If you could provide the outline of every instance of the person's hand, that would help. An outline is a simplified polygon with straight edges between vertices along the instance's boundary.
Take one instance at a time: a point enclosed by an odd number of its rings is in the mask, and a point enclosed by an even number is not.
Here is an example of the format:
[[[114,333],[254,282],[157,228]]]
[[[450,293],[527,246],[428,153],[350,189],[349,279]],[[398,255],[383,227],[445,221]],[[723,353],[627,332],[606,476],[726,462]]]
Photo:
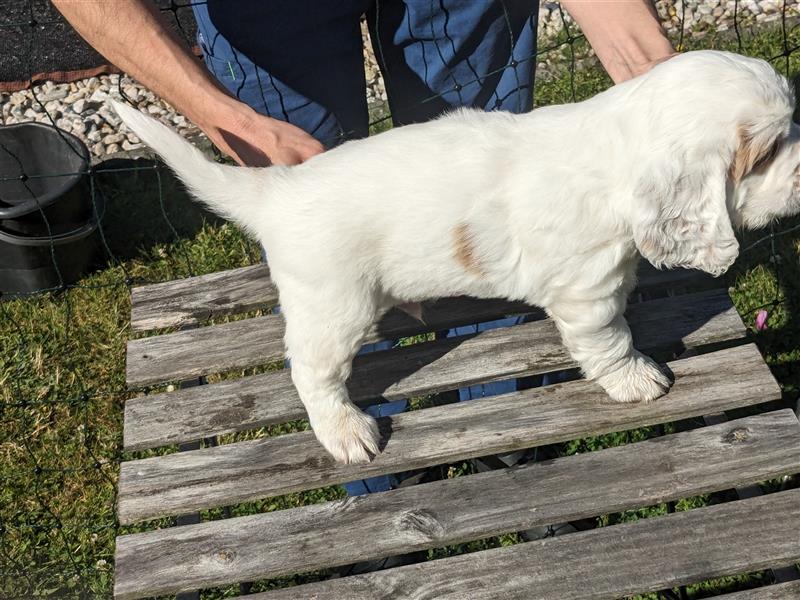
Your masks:
[[[256,166],[296,164],[324,151],[323,146],[307,133],[292,125],[260,115],[250,107],[234,98],[217,82],[166,22],[163,16],[150,0],[135,0],[99,2],[78,2],[74,0],[53,0],[54,4],[82,36],[112,63],[151,89],[202,129],[221,150],[243,165]]]
[[[679,53],[673,50],[663,49],[664,54],[658,58],[630,66],[627,72],[621,73],[615,83],[620,83],[628,79],[636,77],[648,71],[657,65],[679,54]]]
[[[209,118],[195,120],[198,125],[221,151],[230,156],[242,166],[260,167],[272,165],[293,165],[301,163],[325,150],[322,144],[303,130],[291,124],[261,115],[243,103],[235,102],[227,107],[210,110]]]
[[[611,0],[604,2],[592,2],[584,0],[562,0],[561,5],[565,7],[578,24],[614,83],[617,84],[642,74],[651,68],[677,54],[660,23],[657,12],[650,0]]]

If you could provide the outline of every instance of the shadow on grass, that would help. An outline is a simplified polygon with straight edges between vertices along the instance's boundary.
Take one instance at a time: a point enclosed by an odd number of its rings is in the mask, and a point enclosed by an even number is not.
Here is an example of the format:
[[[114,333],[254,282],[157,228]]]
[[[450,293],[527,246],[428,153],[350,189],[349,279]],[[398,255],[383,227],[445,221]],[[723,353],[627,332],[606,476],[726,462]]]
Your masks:
[[[100,201],[102,215],[101,226],[106,248],[102,248],[98,255],[98,261],[110,260],[123,261],[134,258],[154,246],[194,237],[204,224],[218,225],[225,222],[191,199],[181,183],[168,168],[154,160],[144,159],[120,159],[106,160],[97,167],[95,176],[96,196]]]

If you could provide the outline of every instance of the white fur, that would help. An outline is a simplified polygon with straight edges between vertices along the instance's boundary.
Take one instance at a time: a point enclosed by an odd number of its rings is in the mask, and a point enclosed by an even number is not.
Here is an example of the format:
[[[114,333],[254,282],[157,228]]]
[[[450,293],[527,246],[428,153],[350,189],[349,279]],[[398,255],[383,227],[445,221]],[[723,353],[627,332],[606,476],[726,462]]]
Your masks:
[[[318,439],[339,462],[363,462],[378,451],[379,434],[374,420],[351,405],[345,385],[353,359],[372,323],[391,306],[447,296],[503,297],[544,307],[560,329],[564,342],[587,376],[596,379],[616,401],[650,401],[666,392],[670,383],[654,362],[634,349],[623,313],[634,282],[638,250],[657,267],[695,267],[718,276],[730,266],[739,251],[731,223],[751,228],[800,210],[795,180],[800,159],[798,127],[790,123],[794,102],[787,83],[766,62],[721,52],[701,51],[675,57],[647,73],[581,103],[541,108],[524,115],[463,109],[429,123],[401,127],[368,139],[349,142],[297,166],[248,169],[214,164],[169,129],[129,107],[115,103],[118,114],[141,139],[158,151],[203,203],[246,228],[265,246],[287,325],[285,338],[294,381]],[[761,144],[783,139],[776,157],[766,170],[733,182],[729,171],[741,144],[742,130]]]

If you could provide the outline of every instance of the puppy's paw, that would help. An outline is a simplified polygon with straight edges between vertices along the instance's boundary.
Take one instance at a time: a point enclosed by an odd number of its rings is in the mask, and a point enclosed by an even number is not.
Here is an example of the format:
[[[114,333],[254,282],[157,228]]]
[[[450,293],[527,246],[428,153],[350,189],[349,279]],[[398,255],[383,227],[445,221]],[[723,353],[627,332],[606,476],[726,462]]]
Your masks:
[[[348,403],[338,405],[335,411],[328,414],[326,418],[311,424],[316,437],[337,462],[346,464],[365,463],[370,461],[371,457],[379,453],[380,434],[375,419],[364,413],[353,405]]]
[[[671,382],[652,359],[637,352],[624,366],[613,372],[597,378],[598,383],[603,387],[611,398],[618,402],[647,402],[655,399],[663,395],[669,390]]]

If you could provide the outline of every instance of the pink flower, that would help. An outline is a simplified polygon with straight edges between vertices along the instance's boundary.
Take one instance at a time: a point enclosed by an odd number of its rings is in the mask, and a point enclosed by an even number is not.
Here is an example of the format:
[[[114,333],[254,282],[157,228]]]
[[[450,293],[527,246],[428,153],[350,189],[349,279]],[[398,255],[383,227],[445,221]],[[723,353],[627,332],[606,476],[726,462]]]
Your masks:
[[[759,331],[763,331],[768,328],[767,323],[768,318],[769,314],[766,310],[760,310],[757,315],[755,321],[756,329]]]

